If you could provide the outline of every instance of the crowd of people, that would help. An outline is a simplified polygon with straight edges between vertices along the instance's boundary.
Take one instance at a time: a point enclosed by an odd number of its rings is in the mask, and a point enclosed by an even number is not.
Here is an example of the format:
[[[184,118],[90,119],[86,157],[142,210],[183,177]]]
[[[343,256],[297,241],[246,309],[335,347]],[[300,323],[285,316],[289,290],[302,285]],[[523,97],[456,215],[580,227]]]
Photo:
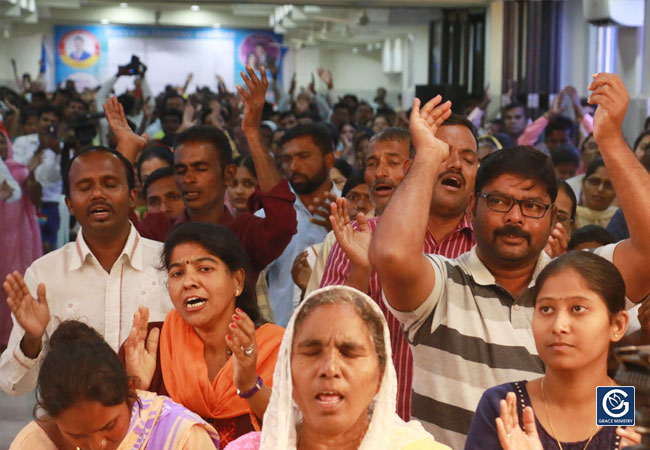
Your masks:
[[[0,387],[11,395],[27,395],[36,388],[36,416],[16,437],[10,449],[402,449],[490,449],[621,448],[641,442],[633,428],[596,427],[596,386],[614,386],[612,351],[617,345],[650,343],[650,281],[650,242],[644,226],[650,222],[650,132],[644,131],[630,147],[621,131],[630,96],[617,74],[595,74],[586,99],[567,86],[553,100],[548,111],[533,120],[525,106],[509,100],[494,119],[485,117],[490,98],[457,106],[438,96],[404,110],[388,105],[383,87],[371,102],[334,94],[333,73],[317,70],[328,92],[319,92],[314,85],[282,92],[276,68],[246,68],[234,93],[218,78],[216,89],[171,86],[154,98],[144,76],[135,77],[133,88],[116,96],[112,90],[122,70],[95,91],[77,92],[72,82],[50,94],[24,76],[15,90],[4,89],[0,134],[0,220],[2,224],[0,316]]]

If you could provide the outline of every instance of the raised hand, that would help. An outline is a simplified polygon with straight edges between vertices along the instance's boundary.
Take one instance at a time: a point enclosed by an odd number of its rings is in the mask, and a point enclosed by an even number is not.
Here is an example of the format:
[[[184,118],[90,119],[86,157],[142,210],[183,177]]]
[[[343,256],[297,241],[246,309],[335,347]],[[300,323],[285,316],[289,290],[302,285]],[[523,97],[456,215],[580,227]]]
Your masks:
[[[147,147],[149,136],[145,133],[139,136],[131,130],[127,122],[123,107],[118,101],[116,97],[111,97],[102,105],[109,125],[115,136],[117,141],[117,150],[131,162],[133,163],[138,154]]]
[[[229,325],[226,337],[226,344],[232,353],[232,360],[234,372],[233,379],[236,388],[243,392],[251,390],[255,385],[257,381],[257,371],[256,367],[258,351],[256,343],[255,330],[255,326],[253,322],[245,312],[237,307],[234,315],[233,313],[232,321]]]
[[[323,68],[318,68],[317,72],[321,80],[327,85],[328,89],[332,89],[333,87],[333,77],[332,72]]]
[[[126,369],[129,375],[137,377],[139,381],[137,389],[147,390],[150,386],[155,371],[160,331],[158,328],[153,328],[147,337],[149,312],[148,308],[144,306],[140,306],[134,315],[131,331],[127,339],[124,344]]]
[[[562,106],[563,99],[566,94],[566,88],[560,92],[553,100],[549,109],[547,112],[547,117],[552,118],[561,115],[567,108],[566,106]]]
[[[251,66],[246,66],[246,72],[242,71],[241,76],[248,89],[248,91],[238,84],[237,89],[242,98],[244,105],[244,114],[241,127],[244,132],[258,131],[260,126],[263,108],[265,103],[265,98],[268,87],[268,82],[265,67],[260,67],[260,78],[256,75],[255,71]]]
[[[440,104],[442,97],[438,95],[421,107],[421,103],[419,99],[415,98],[410,118],[410,122],[409,129],[411,133],[413,144],[418,151],[435,151],[440,155],[442,160],[446,159],[449,154],[449,146],[445,143],[434,136],[440,126],[451,114],[451,101]]]
[[[561,223],[556,222],[550,235],[549,236],[547,244],[544,249],[544,250],[551,258],[555,258],[565,254],[566,253],[570,236],[569,235]]]
[[[308,206],[309,211],[313,217],[309,219],[311,223],[321,226],[327,230],[327,232],[332,230],[330,219],[330,206],[332,202],[336,201],[337,195],[327,192],[323,198],[315,197],[312,205]]]
[[[509,392],[504,400],[500,400],[500,417],[496,418],[496,423],[499,439],[503,450],[544,450],[536,429],[534,413],[531,407],[526,407],[523,412],[523,416],[525,431],[519,426],[515,392]]]
[[[4,180],[0,185],[0,199],[5,200],[9,199],[13,194],[14,193],[14,189],[8,184],[7,180]]]
[[[178,130],[179,133],[183,131],[192,127],[197,124],[197,120],[195,118],[195,114],[196,110],[194,106],[188,101],[184,108],[182,120],[182,123]]]
[[[639,433],[635,431],[634,427],[617,427],[616,432],[617,435],[621,436],[620,444],[619,445],[619,449],[624,449],[624,448],[641,444],[642,437]]]
[[[623,140],[622,129],[622,125],[628,105],[630,96],[619,76],[615,74],[603,73],[593,75],[594,79],[588,89],[592,92],[588,100],[589,104],[597,104],[598,106],[594,115],[594,137],[596,141],[601,148],[606,145],[606,141],[611,142],[619,142]]]
[[[351,263],[363,268],[369,268],[370,264],[368,255],[368,251],[372,235],[367,222],[367,219],[363,213],[357,214],[357,219],[359,230],[354,230],[350,222],[345,198],[337,198],[335,203],[331,203],[331,214],[329,218],[337,241]]]
[[[7,275],[3,287],[7,295],[7,302],[11,311],[15,317],[17,322],[25,331],[26,336],[36,341],[41,339],[50,320],[50,312],[46,297],[46,292],[45,285],[41,283],[37,288],[37,297],[35,300],[30,293],[20,273],[16,271]]]
[[[299,254],[298,254],[294,261],[291,272],[293,281],[301,290],[304,293],[307,287],[312,271],[307,259],[308,257],[308,251],[306,250]]]

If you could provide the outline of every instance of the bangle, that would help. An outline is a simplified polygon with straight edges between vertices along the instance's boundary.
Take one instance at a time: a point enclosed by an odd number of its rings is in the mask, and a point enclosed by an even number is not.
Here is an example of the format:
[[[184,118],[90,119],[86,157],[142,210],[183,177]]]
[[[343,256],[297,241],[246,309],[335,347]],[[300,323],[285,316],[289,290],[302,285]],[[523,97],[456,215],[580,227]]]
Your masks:
[[[240,389],[236,389],[238,395],[242,398],[247,399],[251,397],[259,391],[264,384],[262,379],[258,374],[256,383],[253,388],[245,392],[240,391]]]

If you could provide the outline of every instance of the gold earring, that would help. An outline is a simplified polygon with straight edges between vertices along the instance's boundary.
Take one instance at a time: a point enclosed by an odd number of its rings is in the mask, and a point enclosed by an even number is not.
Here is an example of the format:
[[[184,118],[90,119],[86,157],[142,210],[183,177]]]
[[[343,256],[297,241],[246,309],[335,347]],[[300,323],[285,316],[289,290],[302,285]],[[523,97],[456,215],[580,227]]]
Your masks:
[[[619,336],[619,335],[617,332],[615,335],[614,333],[614,338],[618,338]]]

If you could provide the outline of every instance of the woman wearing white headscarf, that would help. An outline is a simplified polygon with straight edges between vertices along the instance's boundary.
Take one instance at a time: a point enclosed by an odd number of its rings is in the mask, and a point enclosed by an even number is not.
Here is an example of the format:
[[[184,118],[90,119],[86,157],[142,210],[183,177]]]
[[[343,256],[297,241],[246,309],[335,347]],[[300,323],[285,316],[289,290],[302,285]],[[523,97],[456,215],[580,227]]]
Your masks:
[[[226,450],[264,450],[322,448],[361,450],[440,450],[448,448],[433,439],[417,421],[405,423],[395,414],[397,383],[395,370],[392,363],[389,330],[382,312],[370,297],[352,288],[344,286],[331,286],[314,291],[295,311],[284,334],[274,374],[274,387],[264,419],[261,433],[250,433],[230,443]]]

